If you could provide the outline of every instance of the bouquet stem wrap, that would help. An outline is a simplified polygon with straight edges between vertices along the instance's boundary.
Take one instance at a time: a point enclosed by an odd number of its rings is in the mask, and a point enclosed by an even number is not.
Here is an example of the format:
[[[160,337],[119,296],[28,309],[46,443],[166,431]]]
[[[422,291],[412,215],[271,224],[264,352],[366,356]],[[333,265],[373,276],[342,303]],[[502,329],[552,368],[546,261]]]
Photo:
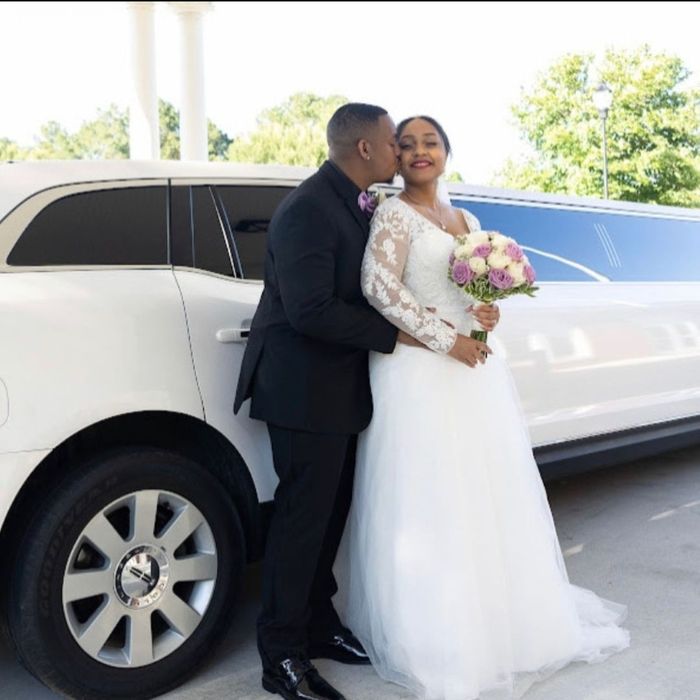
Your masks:
[[[486,343],[487,339],[488,333],[479,322],[475,317],[474,322],[474,327],[470,334],[470,337],[479,341]]]

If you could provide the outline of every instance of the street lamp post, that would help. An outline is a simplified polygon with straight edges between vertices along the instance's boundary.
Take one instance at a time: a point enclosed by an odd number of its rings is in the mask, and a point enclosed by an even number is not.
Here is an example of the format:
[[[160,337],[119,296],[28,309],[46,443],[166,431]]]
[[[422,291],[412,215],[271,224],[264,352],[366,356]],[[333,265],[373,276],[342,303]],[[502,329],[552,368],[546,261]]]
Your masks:
[[[608,200],[608,177],[607,154],[606,120],[612,101],[612,92],[605,82],[601,82],[593,93],[593,100],[595,105],[598,110],[602,124],[603,148],[603,169],[604,197]]]

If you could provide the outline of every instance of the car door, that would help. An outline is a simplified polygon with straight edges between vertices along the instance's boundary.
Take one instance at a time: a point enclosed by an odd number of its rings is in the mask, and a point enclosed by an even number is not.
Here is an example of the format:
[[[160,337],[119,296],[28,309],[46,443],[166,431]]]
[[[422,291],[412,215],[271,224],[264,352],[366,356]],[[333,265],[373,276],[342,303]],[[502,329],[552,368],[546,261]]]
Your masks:
[[[207,185],[197,181],[175,181],[171,188],[171,251],[175,276],[181,291],[186,313],[194,364],[206,421],[228,439],[241,455],[251,473],[260,501],[271,500],[276,480],[273,470],[266,425],[248,418],[248,403],[236,416],[232,412],[233,402],[248,331],[263,288],[262,278],[267,226],[278,203],[291,190],[290,186],[274,186],[250,184],[231,184]]]

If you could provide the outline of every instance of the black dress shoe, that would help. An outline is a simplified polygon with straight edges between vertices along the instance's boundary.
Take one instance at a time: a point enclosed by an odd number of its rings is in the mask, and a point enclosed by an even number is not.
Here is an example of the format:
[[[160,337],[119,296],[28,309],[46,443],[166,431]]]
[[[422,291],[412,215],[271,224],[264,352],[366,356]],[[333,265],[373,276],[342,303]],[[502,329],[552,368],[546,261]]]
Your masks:
[[[344,700],[346,698],[321,677],[317,670],[308,660],[292,656],[274,667],[263,671],[262,684],[263,688],[271,693],[277,693],[287,700]]]
[[[357,638],[350,631],[346,631],[335,634],[327,641],[312,643],[309,648],[309,658],[326,658],[335,660],[346,664],[363,665],[369,665],[371,662],[367,653]]]

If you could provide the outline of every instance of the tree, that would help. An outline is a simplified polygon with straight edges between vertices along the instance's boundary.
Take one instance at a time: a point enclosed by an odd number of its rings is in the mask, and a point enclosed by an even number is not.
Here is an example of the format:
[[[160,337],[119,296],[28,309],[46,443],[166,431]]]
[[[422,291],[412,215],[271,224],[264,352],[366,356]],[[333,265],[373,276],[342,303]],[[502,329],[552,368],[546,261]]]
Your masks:
[[[309,93],[296,93],[282,104],[263,111],[257,120],[257,129],[247,136],[234,141],[228,149],[228,159],[234,161],[256,163],[272,163],[305,166],[319,166],[327,157],[328,152],[325,133],[327,122],[338,107],[348,102],[347,98],[336,94],[325,98]]]
[[[57,121],[50,121],[40,127],[40,136],[35,145],[29,151],[28,157],[32,159],[72,159],[81,157],[78,154],[79,148],[75,138],[63,127]]]
[[[41,159],[120,159],[129,157],[129,119],[127,110],[112,103],[107,109],[99,110],[97,118],[84,122],[76,132],[71,134],[56,121],[50,121],[40,127],[40,137],[33,147],[23,148],[7,138],[0,138],[0,160]],[[159,99],[159,120],[161,151],[161,159],[178,159],[180,151],[179,122],[179,113],[171,103]],[[232,140],[216,125],[208,120],[209,160],[224,160]]]
[[[171,103],[159,99],[159,123],[160,153],[162,159],[169,160],[178,160],[180,156],[179,113]]]
[[[607,118],[609,191],[612,199],[692,206],[700,206],[700,91],[686,86],[689,72],[678,58],[652,52],[647,45],[635,51],[606,51],[597,79],[605,81],[613,90],[613,103]],[[602,138],[600,117],[592,102],[593,57],[589,55],[566,55],[540,77],[531,92],[523,92],[520,103],[512,108],[524,138],[534,154],[522,161],[510,160],[498,177],[498,183],[507,187],[584,195],[600,196],[602,191]]]
[[[159,125],[161,149],[161,158],[175,160],[180,159],[180,142],[179,113],[172,104],[163,100],[159,100]],[[226,159],[228,149],[232,142],[231,138],[216,125],[208,119],[207,123],[208,139],[208,156],[210,161],[221,161]]]
[[[6,138],[0,138],[0,161],[17,160],[23,160],[27,158],[27,149],[21,147],[11,140]]]

